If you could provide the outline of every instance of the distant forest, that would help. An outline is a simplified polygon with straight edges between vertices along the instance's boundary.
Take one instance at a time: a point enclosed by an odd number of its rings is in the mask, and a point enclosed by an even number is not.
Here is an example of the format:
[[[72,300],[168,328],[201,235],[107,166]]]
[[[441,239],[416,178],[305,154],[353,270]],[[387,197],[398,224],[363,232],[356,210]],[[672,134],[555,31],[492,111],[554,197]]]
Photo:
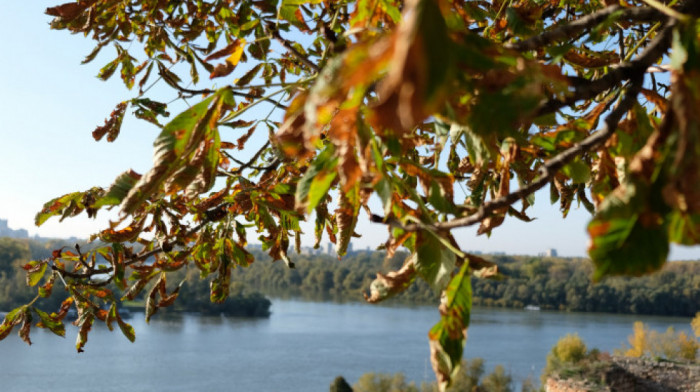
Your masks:
[[[592,266],[588,259],[524,256],[483,256],[496,264],[504,278],[499,280],[472,278],[474,301],[476,306],[521,308],[532,304],[546,310],[601,312],[658,315],[693,316],[700,310],[700,262],[669,262],[659,273],[635,278],[609,278],[595,284],[591,282]],[[253,251],[257,261],[249,267],[234,270],[232,280],[270,296],[299,297],[315,300],[360,301],[378,272],[385,273],[400,268],[406,255],[400,253],[386,261],[384,252],[356,252],[339,260],[326,255],[298,255],[292,258],[297,267],[289,270],[283,263],[274,263],[260,251]],[[407,291],[387,301],[391,303],[436,304],[440,294],[419,279]]]
[[[503,278],[499,280],[473,278],[474,305],[481,306],[520,308],[533,304],[544,310],[603,312],[659,315],[692,316],[700,310],[700,262],[670,262],[658,273],[636,278],[609,278],[594,284],[590,279],[592,268],[588,260],[580,258],[563,258],[497,255],[484,257],[496,263]],[[265,299],[257,292],[274,297],[297,297],[311,300],[352,301],[363,301],[363,295],[378,272],[385,273],[400,268],[406,255],[401,253],[388,260],[383,252],[355,252],[340,260],[326,255],[293,255],[296,268],[290,269],[283,263],[273,263],[261,250],[251,250],[257,259],[250,267],[234,269],[231,281],[231,304],[235,303],[261,315],[266,312]],[[7,310],[30,301],[34,292],[25,286],[25,273],[20,267],[30,260],[49,257],[53,249],[65,244],[61,241],[39,241],[24,239],[0,238],[0,310]],[[208,305],[208,282],[198,279],[196,268],[191,268],[180,295],[174,306],[175,310],[217,312],[222,309]],[[436,304],[440,294],[419,279],[405,292],[387,301],[391,303],[422,304]],[[52,298],[40,300],[48,307],[59,304],[62,297],[56,292]]]

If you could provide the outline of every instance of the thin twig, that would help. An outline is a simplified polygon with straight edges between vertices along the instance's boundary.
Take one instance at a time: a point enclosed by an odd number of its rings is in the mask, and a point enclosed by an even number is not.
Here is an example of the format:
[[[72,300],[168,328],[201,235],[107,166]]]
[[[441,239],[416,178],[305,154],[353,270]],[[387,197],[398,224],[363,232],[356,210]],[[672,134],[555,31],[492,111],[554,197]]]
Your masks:
[[[319,72],[319,68],[316,64],[311,61],[297,50],[293,46],[290,42],[282,37],[279,32],[274,26],[270,26],[269,30],[273,38],[274,38],[292,55],[313,71],[317,73]]]
[[[283,105],[278,102],[268,97],[260,97],[252,94],[236,91],[232,88],[231,92],[235,96],[243,97],[249,99],[262,99],[262,100],[272,104],[276,107],[280,109],[286,110],[287,106]],[[182,93],[193,95],[212,94],[216,92],[216,90],[208,89],[197,89],[199,90],[189,89],[181,86],[171,79],[170,79],[172,83],[168,83]],[[168,76],[163,75],[164,79]]]

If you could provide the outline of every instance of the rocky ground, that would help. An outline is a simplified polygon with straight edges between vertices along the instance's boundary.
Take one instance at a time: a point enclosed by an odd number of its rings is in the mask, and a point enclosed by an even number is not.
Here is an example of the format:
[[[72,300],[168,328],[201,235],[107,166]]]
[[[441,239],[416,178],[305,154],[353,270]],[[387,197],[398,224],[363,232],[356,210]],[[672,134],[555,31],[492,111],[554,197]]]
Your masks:
[[[665,361],[656,361],[636,358],[612,357],[606,365],[600,367],[597,382],[551,378],[547,380],[545,387],[546,392],[700,392],[700,364],[683,364]]]

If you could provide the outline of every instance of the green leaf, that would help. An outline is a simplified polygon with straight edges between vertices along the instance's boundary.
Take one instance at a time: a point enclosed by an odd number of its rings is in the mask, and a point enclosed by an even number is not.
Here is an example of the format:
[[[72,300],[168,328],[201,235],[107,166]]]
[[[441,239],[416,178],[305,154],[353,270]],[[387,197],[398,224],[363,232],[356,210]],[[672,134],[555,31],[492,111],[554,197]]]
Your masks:
[[[116,70],[120,62],[120,58],[119,57],[105,65],[104,67],[100,69],[97,76],[98,78],[104,81],[108,80],[114,73]]]
[[[40,226],[52,216],[63,215],[67,210],[79,208],[82,197],[83,196],[81,192],[74,192],[53,199],[44,204],[42,209],[35,217],[35,225]]]
[[[133,327],[129,324],[125,322],[120,318],[122,317],[118,317],[117,320],[119,327],[123,334],[129,341],[134,342],[135,340],[135,332]]]
[[[146,200],[169,178],[175,175],[181,175],[184,170],[189,170],[190,160],[197,150],[202,147],[201,143],[208,138],[217,137],[213,135],[221,108],[220,94],[215,94],[176,116],[171,122],[166,125],[154,143],[154,167],[137,182],[122,201],[121,208],[125,214],[131,214]],[[177,185],[183,185],[182,181],[171,181],[169,192],[174,192],[180,189]],[[195,168],[198,173],[200,168]]]
[[[618,275],[632,275],[637,276],[661,269],[669,253],[669,241],[667,229],[667,224],[660,213],[654,210],[648,198],[649,190],[637,184],[629,183],[606,198],[601,205],[598,212],[588,226],[588,232],[591,238],[591,243],[588,250],[591,258],[596,268],[593,276],[593,280],[598,280],[605,276]]]
[[[441,307],[442,318],[430,331],[429,335],[432,367],[438,379],[438,383],[441,390],[445,390],[455,376],[458,370],[467,336],[467,330],[470,320],[472,301],[471,283],[468,264],[465,262],[458,273],[452,278],[445,293],[445,299]]]
[[[333,181],[337,175],[336,169],[338,160],[334,155],[335,151],[333,145],[329,144],[314,160],[298,183],[295,197],[297,205],[300,206],[310,213],[326,195]]]
[[[472,164],[476,166],[482,166],[485,162],[489,162],[493,153],[493,148],[489,147],[484,138],[484,137],[473,132],[471,128],[465,125],[461,125],[453,122],[450,131],[451,136],[458,140],[458,138],[463,136],[467,149],[469,159]]]
[[[114,182],[109,188],[104,196],[95,202],[94,207],[97,208],[108,205],[119,205],[127,195],[129,192],[136,184],[141,177],[142,176],[132,170],[128,170],[117,177]]]
[[[561,171],[575,183],[580,184],[585,184],[590,180],[591,176],[590,166],[578,159],[577,159],[564,166]]]
[[[62,321],[55,320],[46,313],[37,308],[33,307],[34,312],[38,315],[41,321],[37,326],[41,328],[48,328],[52,332],[58,336],[65,337],[65,326]]]
[[[422,56],[427,71],[425,97],[426,101],[430,102],[435,100],[439,96],[443,89],[445,81],[449,80],[454,68],[453,56],[453,52],[450,46],[451,41],[447,34],[447,27],[437,2],[432,0],[419,0],[416,12],[418,13],[418,19],[416,28],[418,41],[422,40],[423,51]]]
[[[392,205],[392,194],[393,196],[392,188],[390,182],[387,178],[384,177],[375,184],[374,188],[381,199],[385,216],[389,215]]]
[[[41,280],[44,275],[47,268],[48,263],[45,261],[31,261],[23,267],[27,272],[26,282],[28,286],[35,286]]]
[[[0,324],[0,341],[7,337],[14,327],[16,325],[22,321],[22,316],[26,310],[28,306],[24,305],[17,308],[11,311],[6,314],[2,324]]]
[[[445,288],[450,280],[451,275],[455,267],[456,259],[455,254],[444,246],[436,236],[428,232],[422,231],[418,233],[416,244],[416,259],[415,263],[418,274],[434,288],[441,290]]]
[[[244,267],[250,266],[255,260],[254,256],[245,249],[236,243],[233,243],[233,250],[232,254],[233,258],[237,265]]]
[[[690,214],[679,211],[674,211],[669,214],[669,238],[672,242],[688,246],[696,245],[700,244],[700,215],[696,214]]]

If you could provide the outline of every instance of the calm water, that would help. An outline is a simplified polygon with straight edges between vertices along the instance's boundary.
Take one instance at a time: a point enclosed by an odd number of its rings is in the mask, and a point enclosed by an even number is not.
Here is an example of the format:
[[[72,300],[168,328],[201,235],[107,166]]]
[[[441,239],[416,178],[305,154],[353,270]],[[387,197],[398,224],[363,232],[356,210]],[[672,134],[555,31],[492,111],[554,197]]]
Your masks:
[[[361,374],[372,371],[388,373],[401,372],[417,382],[434,380],[428,358],[427,330],[439,319],[436,307],[381,307],[363,304],[318,303],[273,299],[272,315],[269,319],[253,320],[187,315],[153,319],[147,326],[138,312],[130,321],[136,329],[137,339],[133,345],[116,330],[111,333],[102,325],[97,325],[90,334],[85,353],[77,354],[74,348],[76,328],[69,326],[65,340],[41,329],[33,333],[33,344],[30,348],[14,334],[0,344],[0,391],[161,391],[328,391],[328,385],[339,374],[353,384]],[[659,331],[671,326],[688,331],[690,319],[679,318],[627,316],[583,313],[578,314],[488,309],[476,309],[473,315],[465,357],[483,357],[489,369],[499,363],[505,365],[517,381],[531,376],[537,381],[550,347],[565,333],[578,332],[588,346],[608,350],[620,347],[632,330],[632,323],[638,318]]]

